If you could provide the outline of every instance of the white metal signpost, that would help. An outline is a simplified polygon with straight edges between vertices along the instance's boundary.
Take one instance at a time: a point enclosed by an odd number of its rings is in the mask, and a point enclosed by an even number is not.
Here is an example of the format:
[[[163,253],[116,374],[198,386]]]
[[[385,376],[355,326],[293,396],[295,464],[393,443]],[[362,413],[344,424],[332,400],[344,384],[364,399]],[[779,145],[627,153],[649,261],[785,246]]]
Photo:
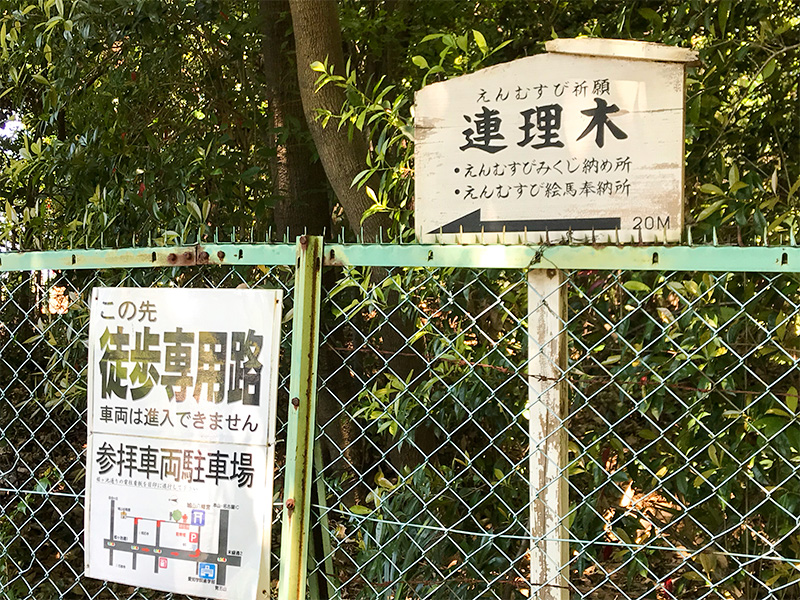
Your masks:
[[[640,42],[588,39],[553,40],[545,44],[548,53],[514,61],[423,88],[416,96],[415,207],[417,239],[421,242],[535,244],[565,240],[598,243],[680,241],[683,223],[684,65],[698,60],[695,51]],[[562,380],[566,362],[566,295],[563,275],[556,269],[531,269],[528,274],[530,485],[530,507],[532,542],[530,581],[534,597],[544,600],[569,600],[569,535],[564,524],[569,504],[567,476],[567,397]]]
[[[282,292],[274,290],[244,290],[141,288],[95,288],[92,298],[89,343],[87,472],[85,525],[86,575],[113,582],[216,599],[269,598],[269,560],[278,358]]]

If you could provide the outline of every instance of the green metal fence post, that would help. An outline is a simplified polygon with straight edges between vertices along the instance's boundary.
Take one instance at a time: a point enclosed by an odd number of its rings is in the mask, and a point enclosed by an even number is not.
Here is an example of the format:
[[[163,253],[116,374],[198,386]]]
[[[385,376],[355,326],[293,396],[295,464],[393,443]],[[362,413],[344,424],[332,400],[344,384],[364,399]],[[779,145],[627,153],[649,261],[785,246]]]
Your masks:
[[[290,399],[286,448],[286,464],[282,520],[279,589],[278,600],[303,600],[306,592],[310,521],[310,508],[316,404],[316,387],[321,296],[321,281],[323,241],[321,237],[303,236],[298,239],[295,283],[290,386]]]

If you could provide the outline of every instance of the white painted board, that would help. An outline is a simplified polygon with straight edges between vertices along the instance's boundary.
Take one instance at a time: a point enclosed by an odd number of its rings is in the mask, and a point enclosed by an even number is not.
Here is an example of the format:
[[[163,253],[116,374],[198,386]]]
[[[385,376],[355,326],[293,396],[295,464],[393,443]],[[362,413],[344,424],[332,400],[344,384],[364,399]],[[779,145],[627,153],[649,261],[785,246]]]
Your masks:
[[[89,335],[87,475],[85,523],[85,567],[87,576],[142,587],[219,599],[257,599],[268,575],[278,362],[282,297],[280,290],[223,290],[159,288],[94,288],[92,296]]]
[[[416,94],[415,211],[417,237],[421,242],[490,243],[538,243],[568,239],[593,242],[679,241],[683,222],[684,63],[557,53],[548,53],[518,60],[425,87]]]
[[[267,452],[264,446],[247,446],[159,439],[139,439],[128,436],[95,433],[88,449],[93,466],[90,502],[87,507],[89,526],[87,537],[87,574],[92,577],[125,584],[210,598],[256,599],[262,548],[262,532],[271,520],[271,497],[267,495]]]

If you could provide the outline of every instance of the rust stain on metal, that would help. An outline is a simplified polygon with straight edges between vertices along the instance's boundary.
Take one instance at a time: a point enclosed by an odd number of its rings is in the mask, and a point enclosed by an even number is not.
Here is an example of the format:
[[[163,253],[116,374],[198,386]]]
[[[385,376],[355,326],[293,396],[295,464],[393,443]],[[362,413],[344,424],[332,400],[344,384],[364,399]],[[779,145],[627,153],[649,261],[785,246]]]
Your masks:
[[[307,236],[305,235],[304,235],[299,238],[299,243],[302,249],[305,250],[307,249],[309,241]]]
[[[290,498],[286,500],[286,506],[287,510],[291,516],[295,508],[295,500],[292,498]]]
[[[293,398],[291,402],[295,409],[299,408],[300,402],[299,398],[295,397],[296,398]]]
[[[175,252],[170,253],[167,258],[169,264],[177,266],[191,266],[197,264],[196,260],[197,250],[195,248],[185,250],[179,254]]]
[[[183,249],[178,252],[171,252],[167,257],[167,261],[170,265],[179,266],[192,266],[200,264],[209,264],[211,259],[209,252],[205,250],[203,246],[196,245],[192,247]],[[217,254],[221,261],[225,257],[225,253],[220,250]]]

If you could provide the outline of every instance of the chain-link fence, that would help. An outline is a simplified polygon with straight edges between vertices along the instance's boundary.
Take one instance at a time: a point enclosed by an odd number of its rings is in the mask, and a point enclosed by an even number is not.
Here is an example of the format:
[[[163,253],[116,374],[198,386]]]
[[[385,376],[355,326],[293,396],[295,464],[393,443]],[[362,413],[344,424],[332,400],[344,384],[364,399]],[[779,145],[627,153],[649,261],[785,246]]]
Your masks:
[[[229,268],[173,268],[0,272],[0,440],[0,505],[0,583],[3,598],[29,598],[39,600],[54,598],[183,598],[90,579],[83,576],[84,481],[85,477],[87,340],[91,291],[95,286],[236,288],[241,286],[284,289],[285,310],[291,310],[294,272],[290,267],[243,267]],[[288,362],[283,362],[280,369],[283,406],[289,373]],[[284,327],[282,348],[290,343],[291,322]]]
[[[540,295],[518,264],[498,258],[492,268],[463,266],[464,260],[428,267],[405,267],[397,250],[375,247],[369,265],[325,268],[318,382],[316,484],[312,505],[312,557],[308,583],[311,598],[451,599],[574,598],[796,598],[800,593],[800,478],[800,424],[797,419],[800,336],[800,277],[794,274],[716,272],[611,270],[565,270],[562,284],[539,301],[564,297],[567,311],[552,310],[567,349],[552,373],[534,372],[528,356],[530,296]],[[285,422],[289,369],[288,355],[294,265],[48,271],[46,257],[39,270],[0,273],[0,474],[0,580],[5,598],[178,598],[83,578],[83,508],[88,298],[93,286],[282,287],[286,296],[279,421]],[[558,419],[566,447],[560,473],[568,483],[568,503],[548,509],[565,528],[530,530],[531,484],[531,457],[547,440],[531,439],[531,380],[542,389],[564,388],[567,400]],[[564,575],[531,582],[531,563],[545,542],[568,546]],[[277,553],[284,450],[278,443],[273,547]],[[278,556],[273,557],[273,580],[278,578]]]

